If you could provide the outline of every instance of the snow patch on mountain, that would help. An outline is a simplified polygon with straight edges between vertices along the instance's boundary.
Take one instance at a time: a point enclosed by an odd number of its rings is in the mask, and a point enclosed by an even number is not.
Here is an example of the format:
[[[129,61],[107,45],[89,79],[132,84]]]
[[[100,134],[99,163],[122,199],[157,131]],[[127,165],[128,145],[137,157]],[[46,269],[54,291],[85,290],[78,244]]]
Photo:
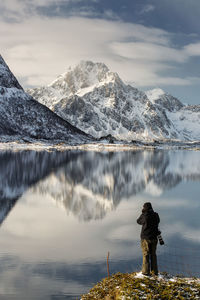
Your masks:
[[[154,101],[160,98],[160,96],[164,95],[165,93],[162,89],[158,88],[156,89],[150,90],[145,92],[145,93],[150,101],[153,103],[154,103]]]

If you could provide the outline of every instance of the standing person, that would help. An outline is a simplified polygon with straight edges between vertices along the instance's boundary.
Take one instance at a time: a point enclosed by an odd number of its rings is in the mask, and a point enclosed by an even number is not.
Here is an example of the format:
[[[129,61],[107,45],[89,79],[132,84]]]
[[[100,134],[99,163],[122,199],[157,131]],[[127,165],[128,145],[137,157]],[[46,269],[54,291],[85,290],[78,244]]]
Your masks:
[[[158,229],[158,225],[160,221],[160,219],[158,213],[154,212],[152,206],[150,202],[146,202],[143,206],[142,213],[138,219],[137,218],[137,223],[141,225],[142,225],[141,234],[141,246],[143,254],[142,274],[149,276],[151,271],[154,275],[158,275],[157,258],[156,253],[156,249],[158,240],[157,237],[160,233]]]

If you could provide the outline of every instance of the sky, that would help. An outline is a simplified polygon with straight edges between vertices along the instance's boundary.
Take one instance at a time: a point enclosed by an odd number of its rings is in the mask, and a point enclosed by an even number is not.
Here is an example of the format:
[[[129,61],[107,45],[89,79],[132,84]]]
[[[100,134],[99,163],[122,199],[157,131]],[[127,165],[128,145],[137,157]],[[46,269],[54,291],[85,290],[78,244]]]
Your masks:
[[[193,104],[200,104],[199,94],[200,90],[200,28],[199,24],[200,14],[200,0],[194,0],[0,0],[0,18],[1,54],[23,87],[36,87],[49,84],[61,74],[67,71],[70,66],[74,66],[82,60],[88,60],[105,63],[111,71],[117,72],[124,81],[142,90],[147,90],[159,87],[176,97],[184,103]]]

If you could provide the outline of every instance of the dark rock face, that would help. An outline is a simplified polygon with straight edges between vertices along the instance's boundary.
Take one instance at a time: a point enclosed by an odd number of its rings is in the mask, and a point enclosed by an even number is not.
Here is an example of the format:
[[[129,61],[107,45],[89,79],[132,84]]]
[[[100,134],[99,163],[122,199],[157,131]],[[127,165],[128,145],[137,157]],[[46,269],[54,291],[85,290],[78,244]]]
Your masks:
[[[0,135],[17,135],[18,137],[29,137],[34,139],[57,140],[61,140],[67,143],[84,143],[91,140],[88,136],[80,130],[70,124],[59,117],[46,107],[33,99],[30,95],[26,94],[9,69],[1,56],[0,57]]]
[[[6,102],[2,99],[0,99],[0,103],[1,107],[4,106],[4,113],[1,119],[0,124],[2,129],[2,134],[9,133],[18,134],[24,136],[29,136],[36,139],[59,140],[69,139],[71,143],[71,141],[77,142],[82,139],[82,141],[87,140],[86,135],[63,120],[55,115],[50,110],[34,100],[17,99],[9,97]]]
[[[182,109],[189,112],[190,110],[190,112],[194,112],[199,113],[200,111],[200,105],[190,105],[186,106]]]
[[[0,87],[13,88],[13,87],[22,90],[22,88],[15,77],[12,73],[3,59],[1,55],[0,56]],[[2,92],[4,91],[0,89],[0,94],[4,93]]]
[[[156,98],[155,103],[159,105],[166,110],[170,112],[175,112],[179,110],[185,106],[176,98],[170,95],[166,94],[163,94],[165,95],[161,95],[157,100]]]

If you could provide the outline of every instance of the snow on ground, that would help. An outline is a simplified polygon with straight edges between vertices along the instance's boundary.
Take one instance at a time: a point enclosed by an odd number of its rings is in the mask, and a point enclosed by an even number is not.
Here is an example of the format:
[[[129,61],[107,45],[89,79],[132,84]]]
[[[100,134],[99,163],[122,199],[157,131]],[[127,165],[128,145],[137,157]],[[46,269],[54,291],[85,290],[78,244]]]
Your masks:
[[[4,141],[0,141],[0,150],[8,150],[17,151],[21,150],[50,151],[57,150],[61,151],[72,150],[99,151],[129,151],[137,149],[162,149],[169,150],[173,149],[178,150],[176,149],[185,150],[200,150],[200,142],[182,143],[177,142],[165,143],[140,143],[140,142],[133,144],[127,144],[121,143],[111,144],[106,141],[99,143],[84,144],[76,145],[69,145],[62,142],[64,141],[60,141],[53,143],[40,140],[40,142],[32,141],[27,143],[22,141],[18,141],[10,139],[7,142],[2,139]]]

